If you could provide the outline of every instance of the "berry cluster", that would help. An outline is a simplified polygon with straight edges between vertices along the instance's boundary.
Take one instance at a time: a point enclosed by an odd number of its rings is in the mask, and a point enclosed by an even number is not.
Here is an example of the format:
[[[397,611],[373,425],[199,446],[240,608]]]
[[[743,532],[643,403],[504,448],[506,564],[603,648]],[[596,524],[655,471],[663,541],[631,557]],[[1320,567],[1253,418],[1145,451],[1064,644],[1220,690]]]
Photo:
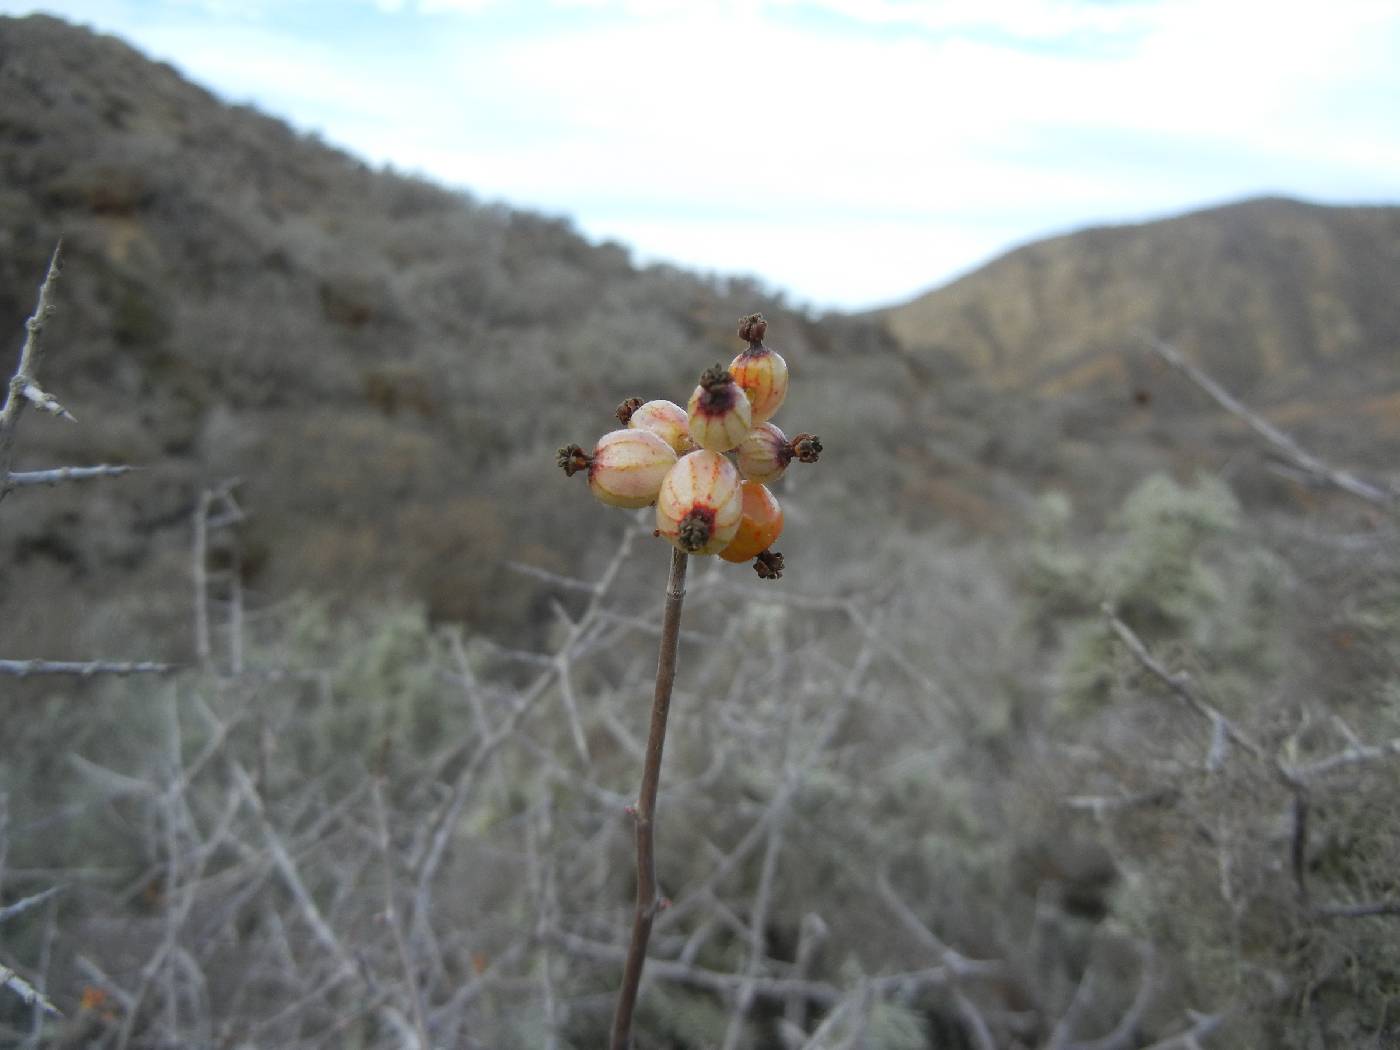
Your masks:
[[[629,398],[616,411],[623,428],[603,435],[590,455],[576,444],[559,449],[558,464],[569,475],[586,470],[590,489],[601,502],[630,509],[656,504],[657,534],[688,555],[712,554],[736,563],[752,560],[760,578],[775,579],[782,575],[783,557],[770,548],[783,529],[783,512],[767,485],[779,478],[794,459],[815,463],[822,449],[819,438],[803,432],[791,440],[770,420],[786,398],[789,372],[783,357],[764,344],[767,323],[755,313],[740,320],[738,334],[748,345],[726,368],[717,364],[703,373],[685,409],[670,401]]]

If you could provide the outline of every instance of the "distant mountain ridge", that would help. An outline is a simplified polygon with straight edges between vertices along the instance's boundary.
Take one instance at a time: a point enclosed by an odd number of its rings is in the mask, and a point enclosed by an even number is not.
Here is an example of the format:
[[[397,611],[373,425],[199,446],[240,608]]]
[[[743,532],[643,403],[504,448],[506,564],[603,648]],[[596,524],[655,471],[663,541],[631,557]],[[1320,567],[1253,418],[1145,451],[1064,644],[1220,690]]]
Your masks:
[[[1264,197],[1143,224],[1096,227],[1025,245],[950,284],[882,313],[886,326],[906,352],[970,373],[993,385],[1057,393],[1105,382],[1129,383],[1123,350],[1139,329],[1170,340],[1243,395],[1278,400],[1306,393],[1357,395],[1400,383],[1400,207],[1329,207]]]

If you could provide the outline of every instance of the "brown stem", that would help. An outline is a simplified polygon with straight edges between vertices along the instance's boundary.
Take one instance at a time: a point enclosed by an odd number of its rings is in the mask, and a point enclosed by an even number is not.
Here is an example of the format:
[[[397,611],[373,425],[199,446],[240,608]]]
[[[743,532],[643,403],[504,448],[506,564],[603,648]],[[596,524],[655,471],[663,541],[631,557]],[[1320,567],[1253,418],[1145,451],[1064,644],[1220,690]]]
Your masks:
[[[631,1025],[652,925],[660,906],[655,867],[655,811],[667,721],[677,662],[680,621],[684,596],[688,554],[673,549],[662,627],[660,648],[650,728],[646,751],[641,789],[635,813],[637,854],[637,893],[632,933],[614,1018],[610,1044],[611,1050],[629,1050],[631,1043]]]

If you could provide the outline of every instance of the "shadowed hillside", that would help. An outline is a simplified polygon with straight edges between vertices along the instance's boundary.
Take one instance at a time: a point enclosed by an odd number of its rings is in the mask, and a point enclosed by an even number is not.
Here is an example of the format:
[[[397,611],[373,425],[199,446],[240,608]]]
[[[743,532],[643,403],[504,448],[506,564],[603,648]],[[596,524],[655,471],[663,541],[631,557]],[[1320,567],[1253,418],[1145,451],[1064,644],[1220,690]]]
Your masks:
[[[881,337],[871,324],[809,324],[746,279],[706,280],[665,267],[635,268],[621,246],[588,244],[563,220],[512,210],[367,166],[248,108],[230,107],[119,42],[44,17],[0,20],[0,330],[19,332],[52,245],[62,234],[68,263],[52,333],[51,373],[83,427],[36,426],[21,450],[21,467],[71,460],[129,462],[145,467],[141,486],[46,493],[11,516],[2,538],[7,596],[57,570],[68,579],[67,595],[141,591],[145,617],[184,616],[182,590],[190,517],[201,486],[242,477],[246,583],[271,597],[304,587],[353,595],[407,593],[424,597],[435,615],[507,630],[536,620],[536,588],[500,567],[507,557],[559,569],[586,556],[606,519],[592,508],[561,510],[553,449],[606,430],[611,406],[636,393],[685,400],[703,362],[726,360],[741,347],[732,333],[737,316],[758,308],[782,320],[782,348],[802,373],[838,345],[851,352]],[[28,618],[13,644],[53,652],[61,640],[40,618]],[[53,610],[54,623],[72,622],[80,605]]]

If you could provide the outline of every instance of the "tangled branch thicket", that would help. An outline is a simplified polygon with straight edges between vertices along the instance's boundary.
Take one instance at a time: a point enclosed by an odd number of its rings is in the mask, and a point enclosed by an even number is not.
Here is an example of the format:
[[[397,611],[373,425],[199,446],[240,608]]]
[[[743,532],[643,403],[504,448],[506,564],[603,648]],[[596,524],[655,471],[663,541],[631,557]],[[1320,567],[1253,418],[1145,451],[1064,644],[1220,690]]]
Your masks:
[[[1393,518],[1339,511],[1306,527],[1287,517],[1250,519],[1222,482],[1147,478],[1105,535],[1075,535],[1064,499],[1046,499],[1036,532],[1012,548],[934,543],[927,534],[828,535],[832,565],[847,556],[860,572],[794,575],[781,591],[704,566],[691,574],[668,742],[657,865],[669,906],[656,917],[636,1024],[639,1047],[1125,1050],[1238,1046],[1364,1045],[1395,1026],[1399,833],[1392,816],[1400,746],[1400,560]],[[515,565],[552,594],[550,645],[518,650],[439,624],[411,603],[346,612],[310,597],[260,605],[239,590],[236,486],[192,494],[190,667],[158,677],[42,677],[3,699],[5,760],[0,779],[0,1041],[18,1046],[587,1048],[604,1044],[634,902],[631,817],[658,631],[652,587],[667,554],[640,519],[623,528],[611,560],[573,578]]]

